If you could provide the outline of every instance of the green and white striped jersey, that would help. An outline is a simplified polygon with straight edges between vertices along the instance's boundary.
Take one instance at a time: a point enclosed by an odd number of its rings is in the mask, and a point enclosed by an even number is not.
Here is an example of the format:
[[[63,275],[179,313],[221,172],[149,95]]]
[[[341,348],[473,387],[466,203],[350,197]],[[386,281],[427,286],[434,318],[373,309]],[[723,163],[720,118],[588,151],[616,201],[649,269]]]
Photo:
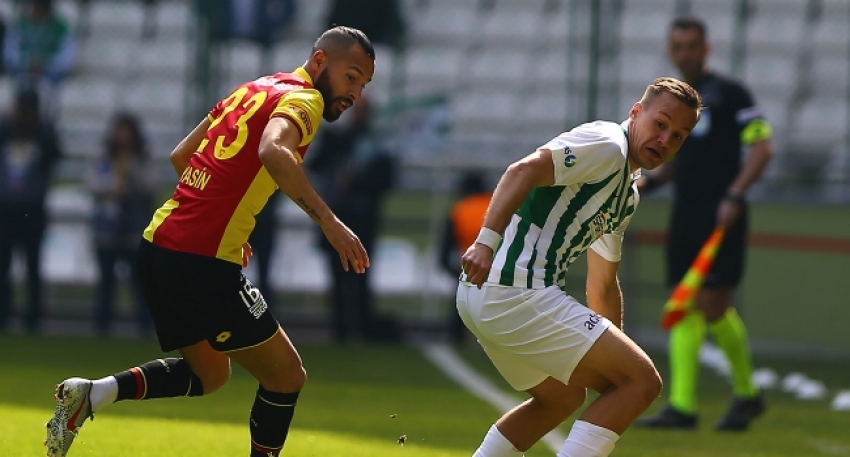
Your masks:
[[[616,262],[620,260],[623,235],[639,200],[634,182],[641,172],[629,173],[627,126],[601,120],[584,124],[560,135],[541,147],[552,151],[555,170],[555,184],[550,187],[533,189],[506,228],[501,246],[497,249],[487,283],[538,289],[556,285],[564,289],[567,269],[589,247],[609,261]]]

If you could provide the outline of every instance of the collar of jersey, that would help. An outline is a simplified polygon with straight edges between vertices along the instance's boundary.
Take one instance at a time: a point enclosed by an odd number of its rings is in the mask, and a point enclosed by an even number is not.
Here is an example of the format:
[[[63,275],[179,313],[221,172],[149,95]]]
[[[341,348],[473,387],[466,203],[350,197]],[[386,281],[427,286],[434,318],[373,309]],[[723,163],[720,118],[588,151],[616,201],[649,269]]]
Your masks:
[[[305,80],[312,86],[313,86],[313,82],[311,77],[303,67],[297,67],[293,72],[293,74],[304,79]]]

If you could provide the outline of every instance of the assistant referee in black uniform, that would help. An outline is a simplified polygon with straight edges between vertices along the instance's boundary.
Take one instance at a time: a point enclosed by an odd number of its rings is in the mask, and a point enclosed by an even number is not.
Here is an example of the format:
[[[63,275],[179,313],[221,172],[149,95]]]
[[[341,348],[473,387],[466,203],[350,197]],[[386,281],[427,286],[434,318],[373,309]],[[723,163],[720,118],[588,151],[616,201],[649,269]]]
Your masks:
[[[675,160],[645,175],[638,183],[639,190],[645,194],[670,181],[674,182],[674,207],[667,240],[667,283],[672,288],[680,281],[716,226],[725,226],[727,232],[714,264],[696,298],[694,310],[671,330],[669,342],[670,369],[669,390],[669,406],[656,415],[636,422],[637,426],[664,428],[697,428],[697,382],[699,363],[698,355],[707,330],[730,361],[734,398],[728,412],[716,425],[717,430],[747,430],[751,420],[764,412],[765,404],[759,388],[752,381],[752,363],[746,329],[732,305],[734,292],[743,275],[748,226],[747,191],[761,175],[772,155],[771,128],[747,89],[738,82],[710,71],[706,65],[706,58],[710,50],[705,23],[694,16],[683,16],[673,20],[669,32],[669,55],[682,74],[684,80],[697,89],[706,105],[699,122],[685,142]],[[750,150],[744,159],[743,146]]]

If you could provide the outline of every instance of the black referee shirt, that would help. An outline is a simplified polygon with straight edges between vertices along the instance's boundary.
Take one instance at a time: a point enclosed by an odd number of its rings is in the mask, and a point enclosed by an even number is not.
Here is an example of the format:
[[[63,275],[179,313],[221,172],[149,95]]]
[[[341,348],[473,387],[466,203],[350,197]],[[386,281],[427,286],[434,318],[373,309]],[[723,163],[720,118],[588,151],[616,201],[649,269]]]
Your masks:
[[[753,99],[747,89],[741,84],[729,78],[709,72],[694,87],[702,96],[704,107],[700,120],[684,143],[676,157],[675,192],[678,203],[706,204],[717,202],[726,194],[728,188],[739,172],[742,161],[742,147],[741,134],[743,129],[754,120],[763,119],[763,114],[755,105]]]

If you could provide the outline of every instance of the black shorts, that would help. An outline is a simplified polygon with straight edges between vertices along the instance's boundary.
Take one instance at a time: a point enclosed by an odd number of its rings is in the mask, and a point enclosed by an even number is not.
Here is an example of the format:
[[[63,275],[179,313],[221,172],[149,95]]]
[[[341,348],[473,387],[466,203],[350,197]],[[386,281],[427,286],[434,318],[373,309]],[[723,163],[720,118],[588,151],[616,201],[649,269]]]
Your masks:
[[[269,339],[278,331],[279,325],[269,309],[261,293],[242,273],[241,266],[224,260],[166,249],[142,239],[138,253],[138,274],[143,293],[154,322],[159,342],[163,351],[168,352],[206,340],[217,351],[231,351],[257,345]]]
[[[667,284],[672,287],[679,283],[690,267],[702,246],[716,227],[717,204],[691,205],[678,204],[674,209],[666,246],[667,266]],[[748,211],[744,206],[743,214],[736,224],[727,231],[716,258],[703,284],[707,287],[736,287],[740,282],[744,273],[748,220]]]

